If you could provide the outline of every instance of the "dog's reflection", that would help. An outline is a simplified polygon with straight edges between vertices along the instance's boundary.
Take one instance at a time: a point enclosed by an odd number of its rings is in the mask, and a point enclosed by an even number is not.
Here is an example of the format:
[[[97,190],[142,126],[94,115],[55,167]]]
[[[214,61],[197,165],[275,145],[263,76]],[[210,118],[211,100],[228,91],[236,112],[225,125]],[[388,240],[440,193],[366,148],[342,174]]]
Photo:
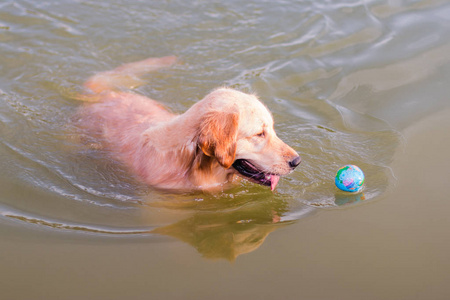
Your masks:
[[[277,229],[292,223],[294,221],[283,221],[281,217],[286,210],[286,203],[282,202],[274,203],[271,201],[255,201],[242,207],[225,212],[198,212],[186,219],[170,225],[154,229],[152,233],[165,235],[177,238],[191,245],[206,258],[217,259],[223,258],[233,262],[239,255],[251,252],[259,248],[263,243],[269,234]]]
[[[303,205],[294,209],[285,201],[266,198],[255,200],[242,204],[237,208],[223,206],[216,210],[197,211],[191,217],[166,226],[154,229],[152,233],[174,237],[191,245],[206,258],[217,259],[223,258],[233,262],[240,255],[254,251],[260,247],[270,233],[282,227],[292,224],[298,220],[317,212],[317,210],[309,206]],[[346,206],[360,203],[366,199],[364,193],[353,194],[345,193],[335,194],[335,206]]]

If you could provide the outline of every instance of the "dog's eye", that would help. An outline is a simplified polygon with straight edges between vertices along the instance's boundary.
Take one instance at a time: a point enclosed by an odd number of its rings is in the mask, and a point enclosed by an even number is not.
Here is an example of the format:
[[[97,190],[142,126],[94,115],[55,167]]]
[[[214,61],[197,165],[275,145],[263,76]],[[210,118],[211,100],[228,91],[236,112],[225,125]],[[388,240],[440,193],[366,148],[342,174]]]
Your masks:
[[[263,138],[265,137],[265,131],[263,131],[259,133],[255,136]]]

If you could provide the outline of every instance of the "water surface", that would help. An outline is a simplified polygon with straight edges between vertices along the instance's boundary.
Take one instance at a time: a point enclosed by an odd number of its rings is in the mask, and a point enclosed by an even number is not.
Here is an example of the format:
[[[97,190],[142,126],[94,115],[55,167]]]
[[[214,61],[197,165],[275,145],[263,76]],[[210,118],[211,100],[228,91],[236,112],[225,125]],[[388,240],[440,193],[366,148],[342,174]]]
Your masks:
[[[370,271],[346,267],[348,263],[363,264],[373,259],[382,266],[394,259],[387,254],[373,257],[356,255],[354,262],[343,260],[339,250],[322,256],[324,249],[350,250],[371,237],[379,238],[376,249],[392,249],[394,241],[410,234],[408,228],[399,225],[394,238],[383,226],[371,221],[357,229],[344,219],[359,220],[359,215],[382,222],[382,216],[392,209],[397,212],[398,224],[406,224],[422,215],[424,206],[407,214],[398,203],[408,189],[415,196],[424,185],[414,184],[414,171],[406,167],[418,163],[424,155],[402,157],[399,153],[409,153],[412,141],[425,151],[431,135],[442,125],[434,116],[450,107],[448,79],[450,75],[450,6],[447,1],[268,1],[225,1],[221,3],[172,1],[6,1],[0,3],[0,189],[0,236],[4,242],[4,278],[6,294],[14,298],[74,299],[84,296],[75,286],[90,278],[86,289],[100,298],[117,299],[130,298],[210,298],[214,289],[223,290],[230,285],[235,292],[224,292],[222,296],[243,298],[249,295],[275,295],[264,283],[268,281],[281,288],[285,299],[297,299],[301,292],[295,284],[287,285],[281,282],[300,282],[307,299],[339,298],[361,299],[358,288],[349,286],[344,276],[369,276]],[[236,187],[217,194],[195,193],[179,194],[157,191],[141,184],[104,150],[93,150],[80,143],[71,118],[81,103],[75,99],[84,80],[96,72],[111,69],[123,63],[164,55],[177,55],[183,63],[146,77],[148,83],[135,90],[160,102],[180,114],[216,87],[225,85],[257,94],[273,113],[277,134],[301,154],[303,162],[295,172],[281,180],[274,194],[267,188],[244,181]],[[367,182],[362,194],[351,195],[338,191],[333,182],[335,171],[344,164],[356,164],[364,170]],[[449,295],[449,290],[440,280],[449,276],[427,274],[427,280],[403,272],[405,285],[390,289],[392,298],[422,299],[415,283],[433,281],[438,295]],[[444,152],[448,129],[437,133],[441,142],[430,148],[438,158]],[[359,291],[370,290],[375,299],[385,282],[373,280]],[[423,222],[431,229],[450,225],[445,219],[434,220],[430,214]],[[251,278],[248,290],[232,277],[240,271]],[[429,267],[428,261],[412,254],[411,264],[423,270]],[[345,227],[348,240],[341,244],[331,232]],[[431,180],[429,189],[443,192],[432,199],[441,199],[446,186]],[[96,289],[96,283],[122,282],[110,291]],[[444,166],[437,161],[428,172],[448,179],[446,172],[432,169]],[[301,258],[292,249],[302,248],[299,237],[309,244]],[[450,248],[447,242],[429,250],[430,255]],[[329,293],[314,293],[320,282],[330,286]],[[429,241],[420,234],[411,249]],[[26,292],[19,290],[19,281],[33,287]],[[144,284],[159,277],[157,286]],[[205,278],[205,272],[225,275]],[[123,273],[136,280],[123,282]],[[161,269],[176,277],[161,276]],[[410,129],[428,126],[429,131]],[[439,271],[445,265],[435,261]],[[425,283],[421,291],[432,288]],[[383,271],[393,271],[387,264]]]

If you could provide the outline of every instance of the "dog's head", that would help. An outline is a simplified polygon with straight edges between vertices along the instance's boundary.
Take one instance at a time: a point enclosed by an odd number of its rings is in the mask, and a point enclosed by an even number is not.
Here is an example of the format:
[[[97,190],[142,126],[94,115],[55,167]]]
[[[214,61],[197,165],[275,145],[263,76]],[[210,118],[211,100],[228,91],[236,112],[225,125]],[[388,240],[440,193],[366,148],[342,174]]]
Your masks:
[[[255,96],[222,87],[208,95],[203,101],[205,113],[202,117],[198,141],[199,148],[206,156],[215,158],[224,168],[232,170],[243,177],[259,184],[270,186],[272,190],[276,187],[280,176],[290,173],[301,161],[300,156],[290,147],[278,138],[275,132],[272,116],[268,110]]]

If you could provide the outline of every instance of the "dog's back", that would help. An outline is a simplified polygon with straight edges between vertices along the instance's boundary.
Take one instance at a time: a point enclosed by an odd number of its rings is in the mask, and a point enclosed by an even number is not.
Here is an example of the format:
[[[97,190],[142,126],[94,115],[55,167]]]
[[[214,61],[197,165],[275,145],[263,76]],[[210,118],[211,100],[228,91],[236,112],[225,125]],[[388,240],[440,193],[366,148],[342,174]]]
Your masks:
[[[158,102],[135,93],[122,91],[132,82],[140,81],[138,76],[150,71],[154,71],[160,68],[169,66],[175,62],[175,57],[164,57],[162,58],[153,58],[138,62],[124,65],[111,71],[99,73],[88,79],[84,85],[87,93],[82,98],[88,100],[79,110],[77,114],[77,123],[88,135],[94,138],[103,147],[111,150],[116,158],[122,161],[142,177],[146,172],[140,169],[150,163],[142,158],[147,155],[142,146],[146,142],[142,140],[145,131],[173,119],[176,115],[170,112]]]

